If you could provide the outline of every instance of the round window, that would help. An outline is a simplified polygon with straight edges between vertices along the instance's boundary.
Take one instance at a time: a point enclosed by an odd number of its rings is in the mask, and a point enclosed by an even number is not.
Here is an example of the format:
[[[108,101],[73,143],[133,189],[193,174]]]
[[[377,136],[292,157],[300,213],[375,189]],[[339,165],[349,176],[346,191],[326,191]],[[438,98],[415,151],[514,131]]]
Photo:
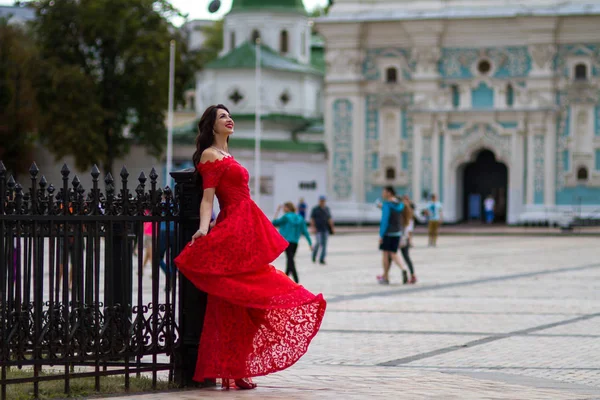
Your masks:
[[[491,65],[489,61],[485,60],[481,60],[478,64],[477,68],[480,73],[483,74],[487,74],[491,69]]]

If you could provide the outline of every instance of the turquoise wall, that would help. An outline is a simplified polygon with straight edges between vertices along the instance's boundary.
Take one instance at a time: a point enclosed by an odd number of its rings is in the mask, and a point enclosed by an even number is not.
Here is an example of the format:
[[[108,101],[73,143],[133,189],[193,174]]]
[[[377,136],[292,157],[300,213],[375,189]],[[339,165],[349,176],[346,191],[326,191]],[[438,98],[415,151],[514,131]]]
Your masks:
[[[335,134],[333,138],[333,153],[332,157],[333,169],[333,188],[338,198],[342,199],[351,197],[354,190],[352,186],[352,179],[354,167],[353,162],[352,144],[353,140],[353,105],[351,101],[347,99],[338,99],[333,104],[333,123]]]
[[[452,130],[456,130],[461,129],[464,125],[464,123],[448,123],[448,129]]]
[[[556,200],[556,205],[600,205],[600,188],[592,188],[584,186],[578,186],[576,187],[565,188],[557,193]]]
[[[409,134],[408,123],[408,119],[407,114],[406,112],[402,112],[401,115],[401,137],[404,139],[408,138]]]
[[[600,136],[600,105],[597,105],[595,108],[595,134],[596,136]]]
[[[477,88],[471,90],[472,102],[472,109],[490,109],[494,107],[494,90],[485,84],[486,83],[481,82]]]
[[[475,68],[474,64],[483,56],[492,63],[493,69],[490,75],[496,78],[523,77],[527,77],[531,69],[531,59],[526,46],[508,46],[510,47],[490,48],[446,48],[442,49],[442,56],[438,65],[438,71],[443,78],[472,78]]]
[[[514,121],[508,121],[506,122],[499,122],[499,123],[503,128],[508,129],[513,129],[518,127],[518,122]]]
[[[493,67],[471,91],[471,103],[464,106],[477,110],[493,110],[495,101],[501,105],[513,103],[511,97],[517,97],[517,91],[527,87],[529,75],[532,69],[532,60],[526,46],[476,48],[475,47],[443,48],[438,66],[440,77],[440,90],[446,90],[453,85],[461,85],[462,89],[468,84],[468,80],[478,78],[477,64],[480,59],[487,59]],[[571,115],[567,112],[564,121],[557,120],[556,160],[555,167],[556,201],[560,204],[570,204],[574,197],[588,197],[596,194],[596,189],[583,187],[573,188],[563,188],[565,176],[573,167],[569,158],[573,155],[564,147],[566,137],[572,135],[569,129]],[[400,80],[411,80],[416,68],[415,57],[410,48],[376,48],[367,50],[363,66],[363,76],[366,81],[380,80],[382,77],[378,61],[386,58],[404,61],[398,63]],[[403,92],[400,85],[396,89],[386,93],[367,94],[367,104],[365,135],[366,141],[379,139],[381,135],[378,118],[378,109],[382,101],[388,97],[393,100],[403,96],[412,96],[412,93]],[[600,52],[600,44],[592,43],[559,45],[553,62],[558,75],[562,77],[570,76],[567,62],[570,57],[577,56],[591,57],[592,63]],[[411,114],[402,109],[400,121],[401,138],[410,147],[399,154],[401,170],[406,171],[411,178],[413,165],[431,160],[413,159],[412,128]],[[527,147],[533,146],[533,142],[525,143],[524,155],[526,164],[523,170],[524,188],[534,189],[534,203],[544,204],[544,193],[543,186],[548,183],[540,181],[540,174],[534,174],[537,178],[537,182],[527,182]],[[507,98],[495,99],[494,89],[486,84],[488,78],[507,88],[510,84],[515,91],[512,95],[507,92]],[[440,153],[432,155],[440,160],[439,181],[440,195],[443,196],[443,150],[445,137],[441,137],[439,143]],[[365,159],[366,176],[381,167],[379,157],[369,154]],[[379,196],[380,187],[372,187],[366,177],[365,185],[366,197],[372,201]],[[534,156],[533,164],[538,172],[550,160],[545,160],[545,151]],[[594,134],[600,138],[600,99],[594,113]],[[566,92],[557,93],[556,104],[561,107],[567,107]],[[600,171],[600,148],[594,150],[593,166],[596,171]],[[505,129],[518,129],[517,121],[501,121],[497,122]],[[463,123],[453,122],[448,124],[447,129],[455,131],[464,128]],[[594,76],[600,76],[600,68],[593,66],[589,73]],[[340,172],[347,166],[339,164]],[[407,190],[413,187],[410,181],[407,186]],[[412,100],[403,104],[412,104]],[[527,191],[523,189],[523,197]],[[422,187],[417,190],[429,189]],[[454,103],[458,100],[455,95]]]
[[[442,202],[444,201],[444,182],[443,178],[444,168],[443,169],[444,163],[444,136],[440,134],[439,139],[439,169],[438,173],[439,177],[438,176],[439,182],[438,180],[439,188],[439,201]]]
[[[379,155],[377,154],[372,154],[371,157],[371,167],[374,171],[375,170],[379,168]]]
[[[408,171],[409,167],[409,158],[410,156],[408,152],[402,152],[401,155],[401,166],[402,170],[407,171]]]
[[[373,186],[372,189],[366,192],[366,202],[369,203],[374,203],[377,199],[381,199],[381,194],[383,187],[384,186]],[[410,194],[408,188],[404,186],[398,186],[393,188],[395,189],[397,195],[400,196],[407,194],[411,195]]]
[[[570,154],[569,150],[563,150],[563,167],[564,171],[569,171],[570,167]]]
[[[523,192],[522,190],[523,196],[523,204],[527,204],[527,188],[528,184],[527,179],[528,154],[528,147],[529,143],[527,138],[525,138],[524,142],[523,140],[524,145],[523,152],[523,166],[524,164],[523,173]]]

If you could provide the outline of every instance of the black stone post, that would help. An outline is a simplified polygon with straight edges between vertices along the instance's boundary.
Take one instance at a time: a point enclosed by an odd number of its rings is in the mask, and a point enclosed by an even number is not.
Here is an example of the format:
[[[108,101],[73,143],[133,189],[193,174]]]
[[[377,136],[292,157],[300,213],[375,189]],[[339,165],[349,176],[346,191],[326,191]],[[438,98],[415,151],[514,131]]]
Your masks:
[[[132,275],[133,271],[132,256],[132,247],[127,234],[126,222],[112,222],[112,229],[113,234],[110,248],[111,252],[105,266],[106,270],[104,291],[105,301],[105,306],[119,308],[113,310],[119,313],[123,321],[131,321],[132,315],[133,279]],[[123,328],[124,333],[130,328],[128,323]]]
[[[104,294],[105,298],[105,306],[112,308],[113,312],[121,313],[121,318],[125,321],[131,321],[132,313],[133,279],[132,275],[133,271],[132,250],[128,235],[127,222],[123,221],[115,221],[110,223],[112,238],[108,240],[105,251],[106,263]],[[129,206],[129,191],[127,186],[129,174],[124,166],[120,174],[122,181],[122,187],[120,190],[123,210],[127,210]],[[117,198],[112,175],[109,172],[105,178],[107,198],[106,207],[110,209]],[[129,325],[123,327],[123,332],[127,332]],[[119,305],[121,309],[114,309]]]
[[[181,341],[178,351],[178,361],[175,367],[175,380],[182,386],[193,386],[199,385],[192,380],[198,355],[198,346],[204,320],[207,298],[206,294],[198,289],[184,276],[179,274],[179,318]],[[179,233],[179,247],[176,251],[177,255],[189,241],[199,226],[199,209],[202,196],[202,187],[201,182],[196,183],[194,178],[194,168],[172,172],[171,175],[176,183],[175,190],[180,210]],[[212,382],[206,382],[208,386]]]

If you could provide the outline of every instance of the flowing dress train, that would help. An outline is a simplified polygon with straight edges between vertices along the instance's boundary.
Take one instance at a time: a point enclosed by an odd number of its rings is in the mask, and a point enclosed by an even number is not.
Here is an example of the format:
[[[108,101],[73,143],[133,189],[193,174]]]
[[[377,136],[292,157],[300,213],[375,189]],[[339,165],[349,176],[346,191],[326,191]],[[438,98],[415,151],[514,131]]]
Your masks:
[[[227,157],[220,160],[199,164],[197,168],[202,176],[204,189],[214,187],[221,209],[215,227],[205,236],[198,239],[191,245],[186,245],[184,249],[175,259],[176,266],[195,286],[208,294],[206,313],[198,351],[198,357],[194,380],[201,381],[207,378],[223,378],[234,379],[264,375],[284,369],[294,364],[306,352],[311,341],[319,329],[325,312],[326,302],[321,294],[315,295],[293,281],[270,264],[284,251],[289,244],[277,231],[271,222],[251,199],[248,185],[249,177],[247,170],[232,157]]]

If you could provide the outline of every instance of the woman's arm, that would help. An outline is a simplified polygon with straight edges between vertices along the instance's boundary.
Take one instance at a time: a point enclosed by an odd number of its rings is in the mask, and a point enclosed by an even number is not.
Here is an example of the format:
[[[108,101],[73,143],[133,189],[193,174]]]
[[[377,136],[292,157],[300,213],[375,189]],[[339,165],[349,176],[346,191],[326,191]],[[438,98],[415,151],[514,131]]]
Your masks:
[[[328,224],[330,228],[331,234],[333,234],[335,233],[335,229],[334,222],[331,215],[330,209],[327,206],[327,216],[328,214],[327,224]]]
[[[193,236],[191,242],[192,244],[194,240],[207,234],[210,226],[213,209],[213,205],[215,193],[215,188],[204,188],[202,199],[200,206],[200,223],[198,231]],[[220,158],[217,152],[209,148],[202,153],[200,163],[213,162]]]
[[[199,230],[207,233],[212,218],[214,197],[215,195],[215,188],[209,188],[204,190],[202,199],[200,207],[200,223]]]
[[[312,241],[309,233],[307,229],[307,225],[304,221],[302,224],[302,233],[308,242],[308,243],[312,250]]]
[[[213,203],[215,192],[215,188],[209,188],[204,190],[202,199],[200,207],[200,223],[198,231],[193,235],[190,245],[197,239],[200,237],[206,236],[208,232],[210,226],[213,207]]]
[[[273,221],[274,226],[280,226],[283,221],[283,217],[279,219],[278,220],[279,213],[283,206],[279,205],[273,217],[272,223]]]
[[[386,201],[387,202],[383,203],[382,210],[382,215],[380,223],[380,230],[379,228],[380,240],[384,237],[387,230],[389,224],[390,210],[390,203]]]

